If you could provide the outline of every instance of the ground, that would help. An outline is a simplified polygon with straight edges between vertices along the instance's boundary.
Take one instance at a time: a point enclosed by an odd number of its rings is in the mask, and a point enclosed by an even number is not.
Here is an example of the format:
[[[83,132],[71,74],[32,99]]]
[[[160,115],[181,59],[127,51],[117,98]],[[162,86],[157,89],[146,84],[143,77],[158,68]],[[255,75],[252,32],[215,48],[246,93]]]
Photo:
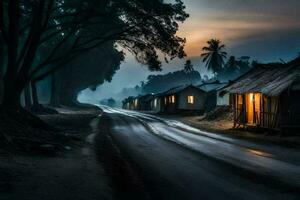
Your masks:
[[[40,116],[46,122],[55,127],[58,135],[62,134],[66,139],[57,144],[64,148],[54,149],[48,148],[36,149],[32,152],[26,152],[8,151],[3,148],[0,152],[0,199],[8,200],[21,199],[36,200],[68,199],[72,200],[115,199],[164,199],[168,200],[195,199],[282,199],[291,200],[298,199],[300,188],[300,164],[299,149],[278,145],[253,142],[249,140],[241,139],[221,131],[227,128],[209,120],[199,120],[199,117],[187,117],[174,116],[166,118],[148,114],[111,108],[102,106],[103,113],[98,109],[81,110],[65,108],[58,109],[61,114]],[[187,123],[195,123],[204,127],[196,129]],[[221,132],[208,131],[208,129],[216,130]],[[214,127],[214,123],[219,126]]]
[[[63,132],[73,138],[64,144],[65,149],[53,152],[33,152],[31,153],[2,151],[0,155],[0,200],[7,200],[22,199],[27,200],[41,199],[45,200],[60,199],[113,199],[114,192],[111,186],[111,181],[105,172],[101,164],[98,160],[94,150],[93,137],[97,128],[93,125],[98,122],[96,122],[99,111],[70,111],[66,109],[64,110],[59,110],[65,114],[51,115],[41,117],[47,122],[63,130]]]

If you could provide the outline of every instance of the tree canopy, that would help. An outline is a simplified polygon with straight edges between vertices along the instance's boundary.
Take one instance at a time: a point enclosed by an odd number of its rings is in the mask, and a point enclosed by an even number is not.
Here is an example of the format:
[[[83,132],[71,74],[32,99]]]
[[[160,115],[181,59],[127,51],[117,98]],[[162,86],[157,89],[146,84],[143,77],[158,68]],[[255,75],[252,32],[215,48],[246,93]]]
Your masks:
[[[0,43],[3,54],[3,60],[1,68],[4,81],[5,91],[5,95],[8,99],[17,98],[27,82],[33,79],[42,78],[62,67],[71,60],[82,53],[110,41],[114,41],[118,45],[126,49],[133,54],[140,63],[148,65],[150,70],[160,70],[161,66],[159,59],[158,52],[161,52],[164,57],[171,59],[177,57],[181,58],[185,56],[183,48],[186,40],[175,35],[178,29],[178,23],[183,22],[189,15],[184,11],[185,7],[181,0],[177,0],[173,3],[167,3],[162,0],[42,0],[34,0],[30,1],[24,0],[2,0],[0,3]],[[8,91],[17,91],[9,96],[6,95]]]

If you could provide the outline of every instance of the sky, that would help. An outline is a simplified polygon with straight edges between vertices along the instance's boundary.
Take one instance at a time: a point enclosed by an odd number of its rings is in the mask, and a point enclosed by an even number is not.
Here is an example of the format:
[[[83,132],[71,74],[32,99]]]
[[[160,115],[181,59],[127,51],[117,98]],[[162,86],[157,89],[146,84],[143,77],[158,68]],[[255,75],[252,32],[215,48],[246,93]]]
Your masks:
[[[297,56],[300,51],[300,0],[183,0],[186,6],[186,10],[191,16],[181,25],[177,34],[187,40],[185,48],[187,55],[187,59],[192,58],[194,67],[203,74],[207,73],[201,60],[200,57],[202,47],[206,45],[206,41],[212,38],[220,39],[226,46],[226,50],[229,55],[233,55],[237,57],[244,56],[249,56],[254,60],[261,62],[275,62],[281,59],[287,61]],[[136,62],[132,55],[127,54],[125,60],[110,83],[107,82],[102,85],[94,92],[87,90],[83,91],[79,96],[79,100],[86,101],[111,97],[120,91],[125,87],[132,87],[147,79],[147,75],[154,74],[165,73],[183,68],[184,60],[173,60],[170,64],[163,63],[163,68],[162,72],[149,72],[146,67]]]

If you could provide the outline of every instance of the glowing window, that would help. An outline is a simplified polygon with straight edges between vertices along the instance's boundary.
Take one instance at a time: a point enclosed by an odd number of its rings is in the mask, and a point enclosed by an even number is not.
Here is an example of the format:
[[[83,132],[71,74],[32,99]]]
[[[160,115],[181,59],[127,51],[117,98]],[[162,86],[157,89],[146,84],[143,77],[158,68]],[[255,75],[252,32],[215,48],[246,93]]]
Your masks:
[[[135,99],[134,104],[136,108],[138,105],[138,99]]]
[[[171,95],[173,96],[170,96],[170,101],[171,103],[175,103],[175,95]]]
[[[155,99],[154,102],[154,106],[156,109],[157,105],[157,99]]]
[[[187,100],[189,104],[194,104],[194,96],[188,96]]]

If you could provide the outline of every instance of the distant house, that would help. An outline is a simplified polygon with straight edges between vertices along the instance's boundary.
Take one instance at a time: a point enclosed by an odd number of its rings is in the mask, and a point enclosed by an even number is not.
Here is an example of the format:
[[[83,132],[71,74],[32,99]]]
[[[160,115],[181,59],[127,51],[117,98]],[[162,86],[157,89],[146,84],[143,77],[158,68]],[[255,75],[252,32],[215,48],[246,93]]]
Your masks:
[[[299,130],[300,126],[300,105],[299,101],[300,97],[300,58],[299,58],[287,64],[280,64],[258,65],[226,87],[223,88],[220,95],[230,94],[231,104],[234,109],[234,123],[235,127],[243,126],[246,127],[248,126],[279,130],[283,130],[294,129]]]
[[[155,112],[163,112],[164,110],[164,97],[163,93],[159,93],[159,94],[154,95],[152,99],[151,100],[151,110]]]
[[[218,97],[218,91],[221,87],[222,88],[228,84],[226,83],[222,83],[218,81],[214,81],[214,82],[203,83],[203,84],[196,86],[200,89],[206,92],[207,93],[205,103],[205,111],[209,112],[210,111],[216,108],[217,105],[218,107],[218,103],[219,103],[221,107],[221,99],[219,99],[224,97]],[[228,104],[229,106],[229,103]]]
[[[183,85],[185,86],[181,86],[175,87],[167,91],[160,94],[154,98],[153,103],[154,104],[156,104],[155,110],[156,109],[162,112],[169,113],[191,112],[203,112],[204,110],[205,100],[206,96],[206,92],[192,85]]]
[[[123,109],[132,110],[134,109],[134,99],[136,98],[131,96],[127,98],[122,101],[123,106],[122,107]]]
[[[146,111],[150,111],[151,109],[151,100],[153,99],[154,95],[155,94],[145,94],[147,95],[139,96],[137,99],[138,103],[137,101],[137,106],[136,110]]]

